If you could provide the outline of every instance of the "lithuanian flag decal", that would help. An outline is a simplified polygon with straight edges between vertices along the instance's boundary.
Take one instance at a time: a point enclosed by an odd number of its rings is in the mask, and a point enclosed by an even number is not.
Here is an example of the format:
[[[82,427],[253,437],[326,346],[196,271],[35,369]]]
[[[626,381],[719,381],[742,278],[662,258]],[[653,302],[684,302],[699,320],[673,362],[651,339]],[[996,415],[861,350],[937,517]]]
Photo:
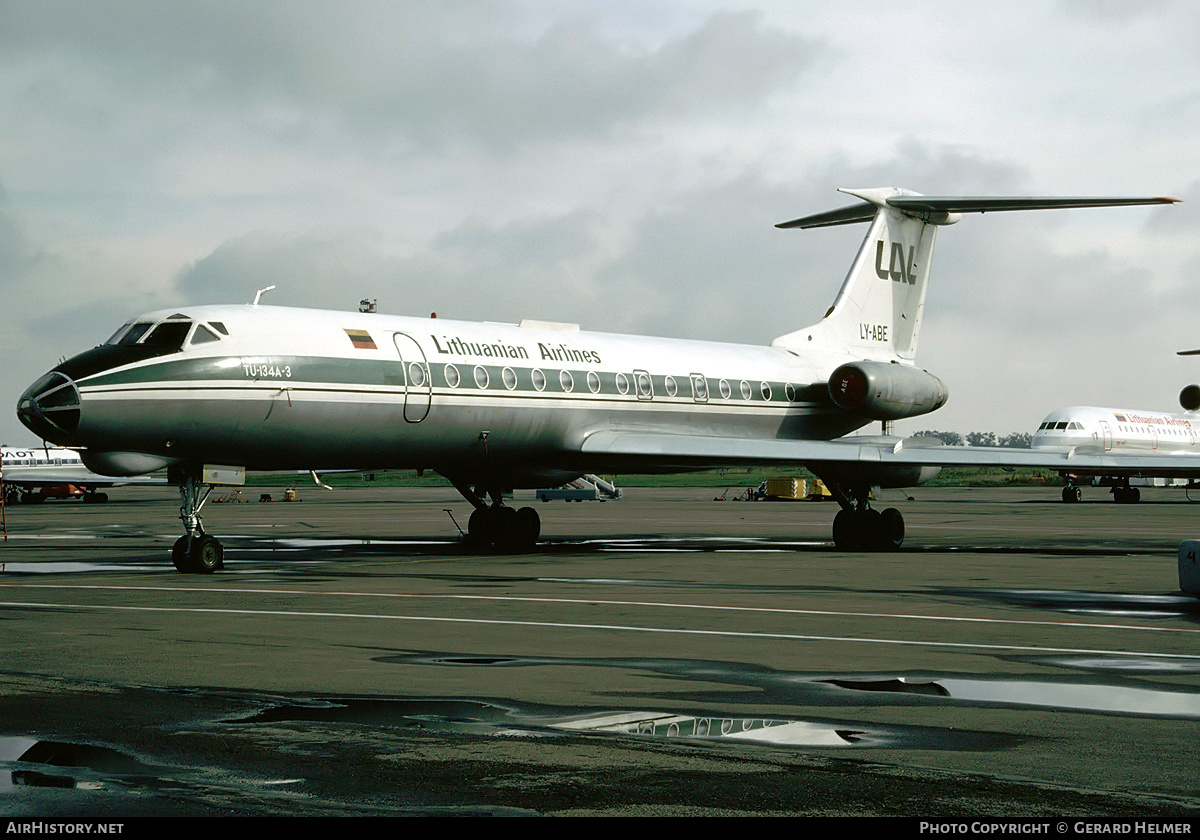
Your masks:
[[[344,331],[350,339],[355,348],[374,350],[378,348],[366,330],[344,329]]]

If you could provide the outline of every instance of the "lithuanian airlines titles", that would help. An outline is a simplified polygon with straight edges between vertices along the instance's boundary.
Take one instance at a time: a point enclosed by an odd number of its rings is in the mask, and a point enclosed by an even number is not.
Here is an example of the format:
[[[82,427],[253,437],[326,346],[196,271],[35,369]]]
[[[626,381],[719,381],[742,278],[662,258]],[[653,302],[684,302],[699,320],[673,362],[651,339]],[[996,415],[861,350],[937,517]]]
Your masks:
[[[823,479],[841,506],[833,524],[833,542],[843,550],[892,549],[904,541],[904,519],[896,509],[878,511],[869,504],[872,485],[914,483],[925,466],[960,464],[1102,465],[1112,454],[930,447],[925,439],[844,436],[875,421],[920,416],[944,405],[948,394],[940,378],[914,365],[936,231],[972,212],[1173,203],[1172,198],[1038,198],[930,197],[894,188],[841,190],[859,202],[777,226],[808,228],[870,221],[868,233],[830,309],[821,321],[757,346],[588,332],[572,324],[530,321],[507,325],[264,306],[188,306],[144,314],[125,323],[103,344],[62,362],[32,384],[19,399],[17,413],[25,425],[46,440],[80,450],[87,466],[107,476],[131,475],[165,467],[180,490],[183,532],[171,554],[181,572],[210,572],[222,566],[222,543],[204,530],[200,513],[212,486],[205,481],[205,466],[220,465],[256,470],[425,469],[443,474],[472,505],[467,540],[502,551],[527,550],[541,534],[538,514],[530,507],[514,509],[503,503],[506,490],[561,484],[587,473],[672,472],[740,465],[803,464]],[[1141,460],[1180,457],[1148,452]]]

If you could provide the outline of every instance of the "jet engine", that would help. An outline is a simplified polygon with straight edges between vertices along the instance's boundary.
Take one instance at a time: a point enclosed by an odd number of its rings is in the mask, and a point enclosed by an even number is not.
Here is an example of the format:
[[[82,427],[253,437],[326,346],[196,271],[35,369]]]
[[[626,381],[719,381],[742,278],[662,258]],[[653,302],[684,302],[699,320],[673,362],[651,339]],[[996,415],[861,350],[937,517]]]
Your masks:
[[[1200,408],[1200,385],[1192,384],[1182,389],[1179,396],[1179,401],[1182,407],[1188,411],[1195,411]]]
[[[928,372],[897,363],[861,361],[841,365],[833,373],[828,382],[829,393],[834,404],[841,408],[874,420],[891,420],[923,415],[940,407],[947,401],[948,392],[941,380]]]

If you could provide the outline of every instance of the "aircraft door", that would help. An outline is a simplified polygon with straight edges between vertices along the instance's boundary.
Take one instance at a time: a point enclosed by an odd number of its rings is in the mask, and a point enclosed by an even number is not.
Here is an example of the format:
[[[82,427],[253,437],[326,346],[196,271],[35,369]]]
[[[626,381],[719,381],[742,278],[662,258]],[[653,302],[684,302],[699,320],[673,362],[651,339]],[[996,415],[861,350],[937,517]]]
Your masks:
[[[1113,442],[1111,430],[1107,421],[1103,420],[1099,420],[1104,451],[1111,451]]]
[[[421,347],[411,336],[398,332],[392,335],[403,373],[405,385],[404,419],[411,423],[421,422],[428,414],[431,406],[432,380],[428,363]]]

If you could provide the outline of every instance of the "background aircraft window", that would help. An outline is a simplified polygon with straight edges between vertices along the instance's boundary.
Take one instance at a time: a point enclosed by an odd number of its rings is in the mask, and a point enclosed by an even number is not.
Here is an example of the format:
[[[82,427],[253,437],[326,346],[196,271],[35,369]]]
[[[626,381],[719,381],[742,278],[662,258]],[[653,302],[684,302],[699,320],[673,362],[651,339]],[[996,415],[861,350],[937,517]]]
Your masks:
[[[770,401],[772,394],[771,386],[765,381],[760,382],[760,389],[763,400]]]
[[[502,377],[504,386],[509,390],[515,389],[517,384],[517,376],[511,367],[504,367],[502,371]]]
[[[785,384],[785,393],[786,399],[790,402],[796,401],[797,395],[794,385],[790,382]]]
[[[743,399],[747,400],[751,399],[751,388],[748,382],[743,379],[740,383],[740,392]]]
[[[623,373],[617,373],[615,377],[615,381],[618,392],[623,395],[628,394],[630,387],[629,378]]]
[[[141,322],[133,325],[120,339],[119,343],[125,345],[135,344],[146,332],[151,327],[151,323],[147,322]]]
[[[720,394],[723,399],[730,399],[732,392],[731,387],[727,380],[721,379],[719,382],[719,390]]]
[[[175,352],[181,350],[185,339],[192,326],[191,321],[166,321],[161,323],[150,332],[143,341],[143,345],[159,348],[168,352]]]
[[[664,388],[667,395],[671,397],[676,396],[678,389],[675,377],[667,375],[664,380]]]
[[[699,400],[707,400],[708,395],[707,388],[707,380],[702,376],[696,374],[691,377],[693,393],[693,397]]]
[[[536,368],[531,371],[531,376],[534,387],[539,392],[545,389],[547,381],[544,372]]]
[[[488,387],[490,379],[487,370],[483,366],[477,365],[474,368],[474,378],[478,388],[485,389]]]
[[[564,392],[572,392],[574,384],[573,378],[570,372],[566,370],[561,370],[559,376],[560,384]]]
[[[589,371],[587,375],[587,382],[589,389],[592,393],[599,393],[601,386],[600,377],[593,371]]]
[[[1056,430],[1065,430],[1067,425],[1066,421],[1060,421],[1055,424]]]
[[[460,385],[460,375],[458,369],[452,364],[447,364],[444,368],[444,376],[449,387],[456,388]]]
[[[219,340],[219,336],[203,325],[198,325],[191,339],[191,344],[200,344],[213,342]]]
[[[411,362],[408,367],[409,385],[416,387],[424,386],[426,381],[425,371],[422,365],[416,362]]]

